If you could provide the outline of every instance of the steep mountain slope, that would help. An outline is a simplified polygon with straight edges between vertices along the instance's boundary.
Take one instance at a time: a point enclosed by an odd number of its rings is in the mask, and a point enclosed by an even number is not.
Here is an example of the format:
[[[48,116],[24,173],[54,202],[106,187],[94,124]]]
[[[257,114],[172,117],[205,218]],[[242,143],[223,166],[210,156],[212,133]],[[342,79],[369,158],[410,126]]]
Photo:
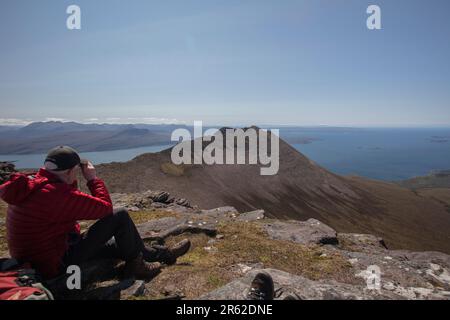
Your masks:
[[[265,210],[268,216],[283,219],[305,220],[309,218],[315,218],[328,224],[340,232],[370,233],[383,237],[391,248],[422,250],[435,250],[450,253],[450,213],[444,204],[428,197],[423,197],[398,185],[359,178],[341,177],[325,170],[304,156],[280,139],[280,170],[276,176],[261,176],[258,165],[192,165],[174,166],[171,162],[171,149],[155,154],[144,154],[126,163],[115,163],[99,166],[98,171],[100,176],[104,178],[112,192],[137,192],[151,189],[170,190],[178,197],[187,198],[204,209],[227,205],[232,205],[242,212],[261,208]]]

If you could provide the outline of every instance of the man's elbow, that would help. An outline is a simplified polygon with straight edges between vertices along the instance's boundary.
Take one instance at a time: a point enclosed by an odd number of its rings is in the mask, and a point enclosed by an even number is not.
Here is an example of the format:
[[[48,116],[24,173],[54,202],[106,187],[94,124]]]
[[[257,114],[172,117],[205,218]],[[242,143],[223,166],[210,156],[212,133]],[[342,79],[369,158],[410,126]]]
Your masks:
[[[112,203],[106,202],[105,205],[105,216],[108,216],[112,214],[114,209]]]
[[[113,215],[113,206],[112,204],[105,201],[102,205],[97,207],[95,211],[92,212],[92,215],[91,215],[89,220],[96,220],[104,218],[110,216],[112,213]]]

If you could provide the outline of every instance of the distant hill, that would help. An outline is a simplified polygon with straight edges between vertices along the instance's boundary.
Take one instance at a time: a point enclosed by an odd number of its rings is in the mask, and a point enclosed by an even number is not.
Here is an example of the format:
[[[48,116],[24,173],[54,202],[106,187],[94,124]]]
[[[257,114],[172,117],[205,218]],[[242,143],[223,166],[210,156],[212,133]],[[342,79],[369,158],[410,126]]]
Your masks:
[[[50,149],[58,145],[70,145],[80,152],[105,151],[134,148],[139,147],[161,145],[167,145],[171,143],[170,139],[172,131],[176,128],[183,126],[167,125],[149,125],[141,124],[133,125],[129,124],[125,125],[113,124],[82,124],[74,122],[61,122],[53,121],[51,122],[36,122],[21,128],[13,127],[1,127],[0,144],[0,154],[22,154],[45,153]]]
[[[427,176],[417,177],[406,180],[399,182],[399,185],[412,189],[431,188],[450,188],[450,170],[443,171],[439,171],[431,173]]]
[[[401,249],[432,250],[450,253],[450,212],[445,204],[429,197],[425,197],[393,183],[380,182],[357,177],[345,177],[334,174],[317,165],[281,139],[280,144],[280,170],[276,176],[260,176],[259,166],[247,165],[194,165],[174,166],[170,160],[171,149],[154,154],[144,154],[128,162],[107,164],[98,167],[99,176],[103,178],[112,192],[121,193],[141,192],[149,189],[156,190],[169,190],[178,197],[186,198],[203,208],[213,208],[230,204],[242,212],[263,208],[270,217],[301,220],[315,218],[328,224],[340,232],[350,232],[374,234],[385,239],[389,247]]]
[[[173,144],[170,140],[171,134],[175,129],[184,128],[192,132],[193,128],[189,126],[173,124],[154,125],[144,124],[85,124],[74,122],[50,121],[46,122],[35,122],[25,126],[0,126],[0,154],[17,154],[21,155],[41,153],[45,153],[56,145],[69,145],[82,152],[108,151],[150,146],[159,146]],[[321,140],[313,134],[317,128],[303,127],[300,135],[297,127],[283,127],[282,131],[284,140],[291,144],[309,144]],[[359,129],[349,128],[320,127],[320,131],[335,132],[351,132]],[[213,128],[205,126],[205,130]]]

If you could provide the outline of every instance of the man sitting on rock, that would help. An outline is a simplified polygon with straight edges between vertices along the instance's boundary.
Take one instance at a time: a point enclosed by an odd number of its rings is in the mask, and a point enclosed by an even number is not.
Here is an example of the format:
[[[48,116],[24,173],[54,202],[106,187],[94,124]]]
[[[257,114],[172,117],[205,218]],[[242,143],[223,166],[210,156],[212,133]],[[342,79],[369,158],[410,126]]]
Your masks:
[[[149,279],[160,273],[161,263],[173,265],[178,257],[186,253],[190,247],[190,242],[185,240],[170,248],[160,246],[146,247],[141,239],[134,223],[125,209],[114,210],[108,191],[103,181],[96,176],[95,168],[89,161],[81,160],[76,151],[69,147],[57,147],[49,152],[43,168],[35,175],[13,174],[8,182],[0,186],[0,197],[9,204],[6,224],[8,244],[11,256],[21,262],[31,263],[45,279],[49,279],[65,273],[68,265],[78,265],[91,260],[105,258],[121,259],[125,261],[124,277],[134,277],[138,279]],[[81,168],[82,174],[92,195],[85,194],[78,190],[76,177],[78,168]],[[77,222],[82,220],[99,220],[86,232],[80,235],[80,227]]]

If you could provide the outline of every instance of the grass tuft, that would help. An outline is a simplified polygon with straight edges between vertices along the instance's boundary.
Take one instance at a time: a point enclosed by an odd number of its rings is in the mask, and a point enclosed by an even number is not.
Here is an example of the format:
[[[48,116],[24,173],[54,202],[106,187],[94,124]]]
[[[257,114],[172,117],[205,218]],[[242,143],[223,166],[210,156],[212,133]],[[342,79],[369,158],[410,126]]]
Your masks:
[[[176,165],[172,163],[164,163],[161,165],[161,169],[165,174],[177,177],[183,176],[185,173],[185,169],[183,165]]]

